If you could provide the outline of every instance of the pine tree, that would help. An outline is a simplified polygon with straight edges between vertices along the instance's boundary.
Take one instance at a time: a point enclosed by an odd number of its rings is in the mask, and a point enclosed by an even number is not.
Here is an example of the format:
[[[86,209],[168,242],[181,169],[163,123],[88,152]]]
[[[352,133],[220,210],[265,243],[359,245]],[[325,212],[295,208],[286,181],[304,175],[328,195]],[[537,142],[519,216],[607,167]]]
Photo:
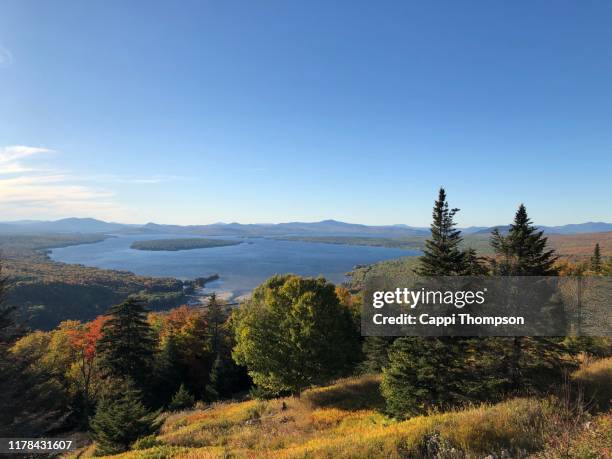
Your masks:
[[[467,248],[463,253],[463,270],[461,274],[465,276],[480,276],[488,274],[488,270],[484,263],[483,257],[478,257],[476,251],[472,248]]]
[[[389,349],[389,364],[383,371],[383,377],[381,385],[381,391],[386,401],[387,412],[394,417],[402,419],[408,417],[425,413],[431,409],[446,409],[466,399],[466,394],[469,381],[464,367],[461,363],[462,342],[458,340],[425,339],[418,337],[399,337]]]
[[[471,345],[471,339],[453,337],[401,337],[394,342],[388,353],[388,364],[383,371],[382,390],[390,414],[399,418],[425,412],[431,408],[446,407],[466,399],[470,380],[474,377],[467,362],[467,358]],[[445,189],[441,188],[433,210],[433,222],[431,226],[431,237],[426,243],[426,248],[419,260],[420,265],[416,273],[422,276],[443,276],[466,275],[466,271],[474,269],[478,260],[473,252],[462,252],[459,248],[462,239],[459,231],[455,229],[454,217],[459,209],[450,209],[446,197]],[[470,266],[466,266],[466,255],[471,257]]]
[[[221,357],[217,356],[211,369],[209,378],[209,382],[205,388],[205,393],[208,400],[212,402],[220,399],[220,393],[222,381],[222,369],[223,363]]]
[[[596,243],[596,244],[594,248],[593,256],[591,258],[591,270],[598,274],[602,272],[602,263],[600,247],[599,243]]]
[[[369,336],[365,338],[362,347],[362,351],[364,358],[359,367],[360,373],[369,374],[380,373],[384,367],[386,367],[389,361],[388,354],[388,350],[395,338],[394,337],[376,336]]]
[[[533,225],[527,214],[526,207],[522,203],[518,208],[513,222],[506,236],[502,235],[497,228],[493,231],[490,243],[497,257],[492,260],[493,273],[497,275],[518,276],[553,276],[558,273],[554,265],[558,258],[553,250],[547,250],[547,238],[543,236],[543,231],[539,231]]]
[[[181,384],[178,390],[174,395],[169,405],[169,409],[175,411],[181,410],[188,409],[193,407],[195,403],[195,398],[189,392],[186,388],[184,384]]]
[[[496,347],[495,351],[499,356],[498,379],[505,379],[505,391],[515,393],[526,392],[540,388],[549,383],[562,371],[562,349],[557,340],[537,337],[515,337],[511,338],[498,338],[491,340],[491,345]],[[554,265],[558,258],[553,250],[547,249],[547,238],[533,226],[527,214],[525,206],[521,204],[516,213],[507,235],[502,235],[497,229],[493,231],[490,243],[496,255],[491,261],[493,274],[501,276],[555,276],[558,272]]]
[[[226,317],[218,300],[215,293],[212,293],[209,299],[208,305],[205,316],[210,332],[211,347],[213,354],[218,354],[222,338],[222,331],[221,329]]]
[[[444,188],[440,188],[438,198],[435,202],[433,212],[433,221],[431,225],[431,237],[426,241],[423,253],[419,260],[420,265],[416,271],[420,276],[444,276],[461,274],[464,269],[464,254],[459,247],[462,241],[460,231],[455,228],[454,216],[460,210],[456,208],[450,209],[446,197],[446,193]]]
[[[162,406],[167,405],[179,387],[180,383],[184,378],[184,369],[181,362],[175,335],[173,333],[169,333],[162,342],[161,350],[157,354],[155,358],[153,392],[155,400],[155,406]]]
[[[118,379],[128,378],[132,380],[140,390],[149,387],[148,383],[153,367],[154,343],[152,331],[146,319],[146,310],[143,301],[131,298],[120,304],[112,306],[107,314],[109,318],[105,323],[102,329],[102,336],[97,344],[97,350],[99,354],[101,368],[105,376]]]
[[[160,411],[152,412],[148,411],[142,403],[139,391],[133,388],[132,383],[123,381],[113,389],[112,394],[107,394],[100,402],[90,425],[93,437],[96,442],[96,455],[108,455],[117,454],[127,450],[138,439],[156,433],[160,426],[161,422],[157,420]]]

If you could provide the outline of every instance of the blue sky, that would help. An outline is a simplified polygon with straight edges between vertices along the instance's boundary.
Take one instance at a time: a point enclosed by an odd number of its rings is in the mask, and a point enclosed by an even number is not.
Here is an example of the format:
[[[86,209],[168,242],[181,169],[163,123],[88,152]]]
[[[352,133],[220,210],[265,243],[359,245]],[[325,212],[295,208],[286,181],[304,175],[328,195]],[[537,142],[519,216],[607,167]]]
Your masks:
[[[604,1],[429,2],[289,1],[49,1],[3,0],[0,6],[0,220],[91,216],[115,221],[179,223],[312,221],[328,218],[372,224],[429,224],[433,200],[440,185],[446,186],[452,206],[460,207],[460,225],[489,225],[509,222],[519,202],[524,202],[536,223],[549,225],[594,220],[612,221],[612,3]]]

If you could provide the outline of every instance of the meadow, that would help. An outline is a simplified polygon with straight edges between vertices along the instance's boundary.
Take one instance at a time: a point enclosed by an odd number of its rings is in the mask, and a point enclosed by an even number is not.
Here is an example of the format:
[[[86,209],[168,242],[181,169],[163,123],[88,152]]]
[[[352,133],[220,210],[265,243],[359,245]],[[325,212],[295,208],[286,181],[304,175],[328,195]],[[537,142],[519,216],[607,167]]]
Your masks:
[[[404,421],[397,421],[383,414],[384,402],[379,391],[380,375],[366,375],[342,379],[331,385],[307,390],[297,397],[215,403],[192,410],[163,414],[164,422],[158,435],[142,439],[135,444],[133,450],[114,457],[125,459],[148,458],[284,458],[401,458],[424,457],[456,458],[509,457],[558,458],[562,457],[607,458],[612,450],[612,415],[608,409],[612,388],[612,358],[584,362],[584,363],[559,390],[558,396],[511,398],[497,404],[469,405],[459,409],[414,417]],[[93,453],[94,447],[90,445],[79,457],[88,457]],[[598,406],[595,400],[605,403]]]

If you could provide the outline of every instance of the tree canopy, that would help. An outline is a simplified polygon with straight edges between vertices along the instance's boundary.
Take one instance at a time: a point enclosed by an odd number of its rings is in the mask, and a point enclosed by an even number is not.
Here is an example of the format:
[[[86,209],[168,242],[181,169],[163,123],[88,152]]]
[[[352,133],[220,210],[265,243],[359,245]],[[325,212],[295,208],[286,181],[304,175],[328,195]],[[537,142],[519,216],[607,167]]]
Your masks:
[[[324,382],[345,373],[359,356],[359,342],[350,311],[340,304],[333,285],[322,278],[304,278],[293,275],[273,276],[254,290],[252,297],[237,313],[235,328],[236,345],[233,352],[234,359],[240,364],[246,365],[255,384],[274,393],[292,392],[297,393],[308,386]]]

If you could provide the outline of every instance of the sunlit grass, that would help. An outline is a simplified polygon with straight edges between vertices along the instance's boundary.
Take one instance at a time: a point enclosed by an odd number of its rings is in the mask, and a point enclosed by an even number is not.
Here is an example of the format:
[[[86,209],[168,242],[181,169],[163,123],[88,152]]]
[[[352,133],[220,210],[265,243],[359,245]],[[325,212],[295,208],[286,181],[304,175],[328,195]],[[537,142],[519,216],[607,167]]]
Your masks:
[[[400,423],[384,415],[378,390],[380,377],[371,375],[344,379],[330,386],[306,390],[301,396],[262,401],[254,400],[230,403],[217,403],[205,409],[174,413],[168,416],[157,439],[162,444],[149,449],[124,453],[121,458],[284,458],[389,458],[426,457],[435,453],[442,457],[476,458],[504,452],[511,457],[537,456],[545,458],[559,457],[560,445],[549,442],[564,428],[555,399],[515,398],[493,405],[484,404],[448,412],[415,417]],[[563,446],[564,451],[585,452],[583,457],[604,458],[612,437],[612,422],[609,414],[603,414],[586,423],[582,422],[575,426],[576,431]],[[610,386],[612,358],[588,364],[574,375],[574,380],[589,381]]]

